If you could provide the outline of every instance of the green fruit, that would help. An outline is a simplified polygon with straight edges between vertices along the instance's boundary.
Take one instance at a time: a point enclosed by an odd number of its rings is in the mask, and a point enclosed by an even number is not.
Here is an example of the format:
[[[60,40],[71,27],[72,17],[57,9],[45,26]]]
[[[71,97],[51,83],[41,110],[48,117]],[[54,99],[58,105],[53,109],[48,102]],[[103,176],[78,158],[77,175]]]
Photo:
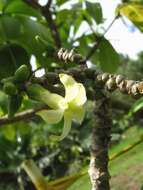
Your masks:
[[[3,83],[12,82],[14,81],[14,77],[8,77],[3,79],[2,78],[1,83],[5,84]]]
[[[28,79],[30,75],[30,71],[27,65],[21,65],[16,71],[14,75],[14,78],[15,82],[23,82],[27,80],[28,80]]]
[[[22,101],[22,96],[20,95],[12,95],[14,96],[9,96],[8,107],[8,117],[13,117],[16,112],[17,112],[21,105]]]
[[[6,94],[11,95],[15,95],[17,93],[17,89],[15,85],[11,82],[8,82],[4,84],[3,89]]]

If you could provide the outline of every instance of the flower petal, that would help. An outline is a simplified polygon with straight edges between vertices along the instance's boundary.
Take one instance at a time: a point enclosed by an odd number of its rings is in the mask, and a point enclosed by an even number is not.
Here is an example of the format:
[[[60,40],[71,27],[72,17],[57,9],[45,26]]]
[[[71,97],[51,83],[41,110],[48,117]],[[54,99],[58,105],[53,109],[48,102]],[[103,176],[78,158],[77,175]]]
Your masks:
[[[68,106],[64,98],[64,97],[61,96],[57,94],[49,92],[49,91],[41,86],[42,85],[36,84],[32,84],[27,87],[27,90],[29,97],[35,100],[37,100],[46,104],[51,108],[56,109],[60,108],[62,109],[66,109]]]
[[[67,115],[70,115],[71,119],[75,121],[80,124],[82,123],[85,113],[85,107],[83,106],[77,106],[73,107],[74,106],[70,107],[69,108],[69,109],[64,112],[69,114]]]
[[[64,113],[64,125],[63,130],[61,136],[50,135],[52,136],[50,137],[54,140],[56,140],[60,141],[64,139],[68,134],[71,128],[71,123],[72,123],[71,119],[70,114],[66,113],[65,115]]]
[[[40,116],[46,123],[51,124],[56,124],[57,123],[62,119],[63,115],[63,110],[43,110],[36,113],[36,114]]]
[[[71,101],[77,96],[79,89],[78,83],[76,82],[72,76],[65,74],[59,74],[60,81],[61,81],[65,88],[65,98],[67,102],[70,102]]]
[[[53,93],[49,93],[49,94],[46,92],[42,94],[42,98],[41,100],[50,107],[54,109],[59,109],[59,108],[64,110],[64,108],[65,110],[68,106],[64,98],[64,97],[61,96],[57,94]]]
[[[83,105],[87,100],[85,88],[84,88],[83,84],[79,83],[78,84],[79,89],[78,87],[78,93],[76,97],[75,96],[75,100],[74,98],[71,103],[73,104],[71,105],[79,106]]]
[[[73,120],[79,123],[80,124],[81,124],[84,118],[85,112],[85,107],[81,106],[78,106],[70,109],[69,107],[70,111],[70,112],[72,120]]]

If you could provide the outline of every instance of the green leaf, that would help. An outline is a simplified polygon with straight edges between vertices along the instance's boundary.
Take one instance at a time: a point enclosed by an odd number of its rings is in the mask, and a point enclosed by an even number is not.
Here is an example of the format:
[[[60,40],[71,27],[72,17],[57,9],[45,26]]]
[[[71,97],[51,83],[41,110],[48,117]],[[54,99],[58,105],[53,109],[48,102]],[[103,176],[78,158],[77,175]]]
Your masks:
[[[87,35],[83,34],[81,37],[76,39],[77,43],[78,41],[80,45],[77,47],[78,52],[79,52],[84,56],[86,56],[88,51],[89,51],[89,46],[88,45],[93,43],[94,40],[95,42],[95,36],[93,34],[89,34]]]
[[[79,25],[82,20],[82,4],[80,3],[76,3],[74,4],[73,4],[71,9],[70,10],[64,9],[58,12],[57,13],[57,17],[56,22],[59,27],[59,31],[62,41],[64,41],[64,45],[68,47],[68,46],[71,47],[71,44],[66,40],[72,37],[70,36],[69,36],[71,28],[74,26],[75,30],[76,31],[79,26]],[[65,23],[65,17],[67,21],[68,19],[68,24],[66,21]]]
[[[39,35],[38,36],[48,42],[49,44],[53,44],[52,43],[49,37],[50,36],[49,31],[47,27],[35,21],[30,18],[23,16],[11,16],[5,15],[0,17],[0,42],[2,43],[6,43],[4,42],[8,41],[11,43],[16,43],[20,45],[25,48],[30,55],[35,55],[38,60],[39,63],[45,65],[46,61],[47,61],[43,54],[46,50],[46,46],[41,45],[41,43],[38,43],[35,38],[35,36]]]
[[[0,106],[3,112],[6,113],[7,112],[7,108],[8,98],[6,94],[4,92],[0,91]]]
[[[118,16],[118,14],[126,16],[139,30],[143,32],[143,2],[129,2],[131,3],[126,3],[119,5],[116,9],[116,13]]]
[[[100,44],[98,48],[98,49],[93,57],[92,61],[94,62],[92,63],[98,64],[103,71],[110,72],[112,73],[116,71],[119,65],[119,56],[118,54],[108,40],[104,39],[103,39]]]
[[[39,18],[41,17],[40,12],[37,11],[39,10],[36,10],[27,4],[20,0],[13,0],[15,1],[10,1],[12,2],[8,3],[4,11],[4,13],[11,13],[24,15],[31,16]]]
[[[14,44],[7,44],[9,45],[2,46],[0,49],[0,79],[8,77],[13,75],[16,69],[18,69],[20,65],[25,64],[29,66],[30,66],[29,62],[30,58],[28,54],[25,49],[18,45]]]
[[[5,42],[11,40],[15,40],[21,36],[21,24],[20,24],[18,19],[14,17],[7,16],[5,15],[6,16],[1,16],[0,19],[0,40],[1,42]]]
[[[132,106],[128,114],[129,118],[130,117],[135,113],[140,110],[143,106],[143,98],[141,98],[135,102]]]
[[[68,1],[66,0],[57,0],[56,3],[59,7],[60,6]]]
[[[3,134],[6,139],[10,141],[14,141],[15,140],[16,132],[16,131],[13,125],[7,125],[7,127],[6,125],[2,131]]]
[[[86,8],[88,12],[88,13],[96,22],[98,24],[102,23],[103,19],[102,10],[100,3],[93,3],[86,1]]]
[[[5,0],[1,0],[0,3],[0,12],[4,11],[3,10]]]

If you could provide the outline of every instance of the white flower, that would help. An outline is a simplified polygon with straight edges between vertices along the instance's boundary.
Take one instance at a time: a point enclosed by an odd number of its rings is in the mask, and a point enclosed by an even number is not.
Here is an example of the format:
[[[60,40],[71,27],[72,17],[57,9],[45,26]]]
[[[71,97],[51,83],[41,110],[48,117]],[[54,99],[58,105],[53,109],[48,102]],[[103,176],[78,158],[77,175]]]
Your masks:
[[[63,131],[61,135],[62,136],[55,136],[54,138],[58,140],[61,140],[65,138],[69,132],[71,128],[71,126],[72,120],[77,121],[75,122],[81,123],[84,117],[85,111],[84,105],[87,99],[86,96],[86,92],[84,86],[80,83],[76,82],[72,76],[65,74],[59,74],[59,77],[61,82],[64,86],[65,90],[65,97],[63,97],[57,94],[53,93],[50,92],[39,85],[32,86],[29,93],[31,97],[45,103],[46,104],[53,109],[39,111],[37,114],[42,117],[42,118],[46,123],[51,124],[55,124],[59,122],[64,116],[64,124]],[[38,87],[37,89],[34,87]]]

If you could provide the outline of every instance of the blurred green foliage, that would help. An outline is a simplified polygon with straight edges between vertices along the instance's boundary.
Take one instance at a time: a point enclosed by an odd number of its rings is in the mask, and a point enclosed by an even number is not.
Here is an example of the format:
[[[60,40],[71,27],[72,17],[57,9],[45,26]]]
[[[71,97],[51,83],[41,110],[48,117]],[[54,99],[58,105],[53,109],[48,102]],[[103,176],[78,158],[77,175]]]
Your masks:
[[[81,126],[73,123],[72,129],[68,137],[61,142],[55,142],[48,139],[51,134],[60,134],[63,126],[63,121],[55,125],[47,125],[37,116],[27,120],[3,126],[0,127],[0,190],[14,190],[19,189],[18,177],[21,176],[23,180],[23,186],[29,190],[33,188],[29,180],[24,172],[19,170],[22,161],[28,158],[34,159],[45,175],[50,180],[82,170],[88,165],[90,157],[89,153],[91,140],[91,131],[93,123],[93,101],[88,101],[86,108],[87,111],[86,116]],[[63,69],[63,64],[52,57],[55,52],[55,44],[48,24],[40,11],[33,8],[21,0],[0,0],[0,93],[0,117],[8,114],[9,97],[3,91],[2,87],[3,85],[2,80],[12,76],[19,67],[24,64],[28,66],[31,72],[32,66],[31,61],[31,57],[35,57],[35,68],[43,67],[47,71],[57,71],[57,69]],[[97,43],[102,34],[98,29],[107,30],[101,26],[105,22],[103,10],[100,3],[82,0],[71,3],[69,7],[63,5],[69,1],[63,0],[57,0],[52,3],[51,10],[52,16],[58,29],[63,47],[70,49],[75,47],[78,52],[85,56],[90,52],[94,44]],[[111,153],[117,152],[129,144],[133,143],[142,133],[143,122],[142,117],[142,109],[143,101],[141,98],[136,104],[136,101],[117,92],[112,94],[111,100],[113,108],[112,115],[113,126],[112,130]],[[130,58],[119,55],[111,44],[109,40],[103,38],[96,51],[91,58],[91,67],[95,67],[101,70],[112,73],[117,72],[125,75],[131,79],[141,80],[143,68],[143,53],[139,53],[138,60],[130,60]],[[142,160],[142,144],[132,151],[112,162],[110,167],[111,175],[115,176],[127,173],[132,165],[132,168],[136,163],[141,164]],[[40,103],[29,99],[26,94],[17,90],[22,98],[21,106],[14,112],[24,111],[28,109],[36,108],[41,105]],[[79,189],[79,185],[81,190],[89,189],[89,181],[87,175],[79,180],[76,186],[75,184],[70,189]],[[89,26],[89,31],[85,32],[79,34],[79,29],[84,22]],[[136,176],[136,180],[142,182],[142,174],[137,174],[131,169],[130,177]],[[131,18],[131,20],[137,27],[142,28],[142,24]],[[91,91],[91,83],[87,83],[85,87]],[[44,41],[44,44],[34,38],[37,36]],[[113,181],[114,189],[120,189]],[[65,65],[67,69],[71,67],[70,63]],[[131,127],[137,125],[133,129],[127,130]],[[22,84],[17,87],[21,88]],[[143,17],[141,12],[140,17]],[[128,16],[125,11],[125,15]]]

